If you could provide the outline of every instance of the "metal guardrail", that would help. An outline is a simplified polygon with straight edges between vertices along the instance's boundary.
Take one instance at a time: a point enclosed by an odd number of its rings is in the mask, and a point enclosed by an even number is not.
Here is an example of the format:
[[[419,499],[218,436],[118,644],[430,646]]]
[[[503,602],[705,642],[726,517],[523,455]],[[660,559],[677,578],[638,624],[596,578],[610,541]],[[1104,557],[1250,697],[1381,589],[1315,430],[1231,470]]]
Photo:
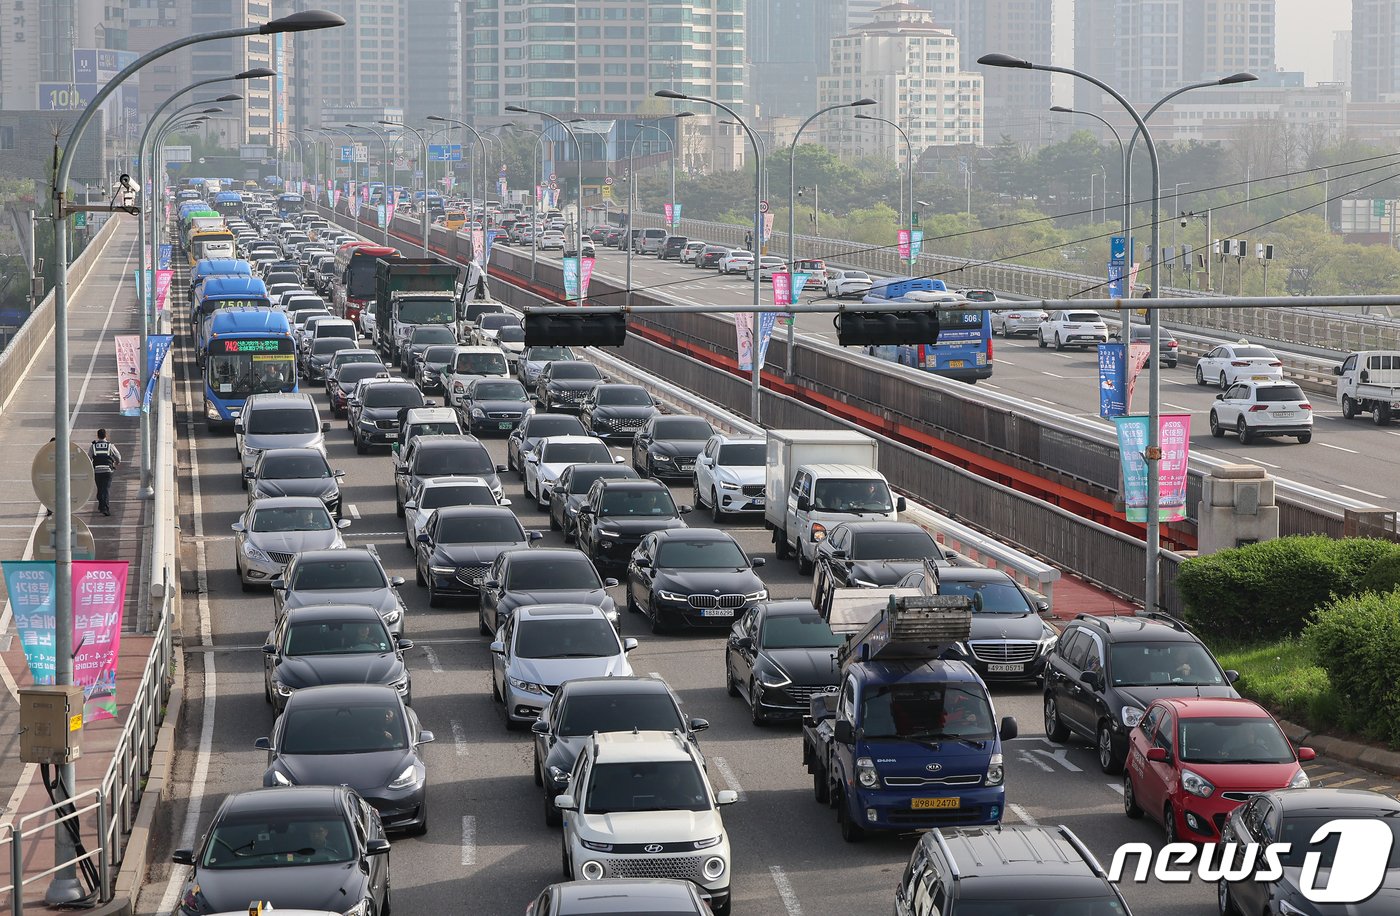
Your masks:
[[[95,788],[18,818],[0,843],[0,848],[8,847],[9,883],[0,887],[0,894],[9,893],[11,916],[24,916],[24,888],[65,868],[82,862],[96,860],[99,884],[104,891],[100,901],[109,899],[105,891],[110,885],[111,864],[108,847],[99,841],[95,847],[76,855],[71,859],[34,873],[26,874],[23,863],[28,840],[73,823],[78,824],[80,832],[84,815],[96,813],[98,838],[106,835],[107,811],[103,789]]]

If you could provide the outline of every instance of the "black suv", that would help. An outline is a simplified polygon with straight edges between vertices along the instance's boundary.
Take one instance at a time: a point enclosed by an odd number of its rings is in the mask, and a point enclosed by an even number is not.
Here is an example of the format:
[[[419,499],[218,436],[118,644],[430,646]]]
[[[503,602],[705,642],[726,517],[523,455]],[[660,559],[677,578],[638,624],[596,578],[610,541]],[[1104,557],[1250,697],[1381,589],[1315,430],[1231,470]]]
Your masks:
[[[1065,627],[1044,665],[1044,715],[1046,736],[1053,742],[1063,742],[1075,733],[1095,744],[1100,767],[1108,775],[1122,772],[1130,730],[1138,724],[1147,705],[1156,699],[1189,696],[1238,698],[1234,685],[1239,673],[1222,670],[1212,654],[1184,624],[1166,615],[1098,617],[1081,613]]]
[[[654,480],[601,478],[594,481],[584,502],[577,511],[576,533],[577,545],[600,568],[625,568],[633,551],[647,534],[664,529],[688,527],[681,516],[693,510],[689,505],[676,506],[666,484]]]
[[[1131,916],[1127,904],[1094,856],[1066,826],[1053,827],[1009,826],[931,830],[921,838],[896,888],[894,916],[958,916],[965,912],[989,913],[988,904],[995,903],[997,912],[1041,912],[1040,907],[1059,902],[1079,916]]]

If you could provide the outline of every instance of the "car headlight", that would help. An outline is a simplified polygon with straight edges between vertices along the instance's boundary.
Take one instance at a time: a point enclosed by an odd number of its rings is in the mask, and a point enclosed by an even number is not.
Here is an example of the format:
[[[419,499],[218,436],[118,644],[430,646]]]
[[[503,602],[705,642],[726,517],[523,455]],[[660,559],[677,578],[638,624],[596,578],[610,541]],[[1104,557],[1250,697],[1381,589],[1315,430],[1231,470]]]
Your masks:
[[[769,595],[768,591],[765,589],[761,589],[761,590],[751,593],[745,595],[746,602],[751,602],[764,601],[768,599]]]
[[[478,407],[474,407],[471,411],[471,416],[475,417],[480,419],[485,417],[485,411]]]
[[[388,784],[387,788],[391,790],[399,790],[415,788],[422,784],[422,780],[415,766],[409,765],[401,774]]]
[[[390,684],[397,692],[402,693],[408,689],[410,678],[406,671],[402,676],[395,680]]]
[[[604,875],[605,871],[601,863],[595,860],[590,860],[583,863],[579,870],[580,874],[585,880],[590,881],[600,880]]]
[[[372,907],[372,902],[368,897],[344,912],[343,916],[368,916],[373,912]]]
[[[1290,781],[1288,788],[1308,788],[1311,784],[1310,779],[1306,773],[1300,768]]]
[[[453,385],[453,392],[459,394],[465,390],[465,387],[461,381],[455,381]]]
[[[1001,754],[993,754],[990,760],[985,784],[988,786],[1001,786],[1004,782],[1004,769],[1003,758]]]
[[[878,773],[872,759],[868,757],[859,757],[856,761],[858,783],[867,788],[873,788],[877,786],[879,781]]]
[[[1181,775],[1181,785],[1184,790],[1199,797],[1206,798],[1210,797],[1215,791],[1214,785],[1204,778],[1192,771],[1183,769]]]
[[[545,688],[539,684],[522,680],[509,675],[507,679],[511,686],[528,693],[543,695],[547,694]]]
[[[206,418],[212,420],[217,420],[221,419],[221,416],[217,407],[217,406],[211,403],[206,408]]]
[[[688,602],[688,596],[677,593],[664,590],[658,590],[657,595],[661,600],[684,603]]]
[[[791,684],[791,678],[781,669],[775,665],[771,671],[757,678],[761,685],[768,688],[779,688]]]
[[[825,526],[819,523],[817,523],[812,525],[811,532],[811,537],[814,542],[824,540],[827,534]]]
[[[674,457],[653,452],[650,454],[654,461],[661,463],[674,463]]]
[[[716,880],[724,874],[727,866],[725,860],[718,856],[712,856],[706,860],[702,868],[702,872],[707,880]]]
[[[696,850],[710,848],[717,845],[723,841],[723,835],[710,838],[694,841],[693,846]]]
[[[580,844],[585,848],[593,851],[606,852],[611,852],[614,844],[580,839]]]
[[[397,606],[392,609],[383,615],[384,621],[388,624],[393,624],[399,621],[403,614],[403,607]]]
[[[720,485],[721,489],[738,491],[742,488],[740,484],[724,481],[720,481]]]
[[[598,529],[598,534],[603,537],[616,538],[621,537],[620,532],[602,529]]]
[[[438,575],[453,575],[456,571],[456,566],[430,566],[429,568],[431,573]]]
[[[1143,716],[1144,710],[1135,706],[1123,706],[1120,711],[1120,717],[1122,722],[1125,727],[1130,728],[1135,727],[1141,720]]]
[[[279,681],[273,681],[273,688],[277,695],[283,698],[291,697],[295,689]]]
[[[249,544],[245,543],[243,550],[245,556],[252,561],[262,563],[271,563],[272,561],[266,552]]]

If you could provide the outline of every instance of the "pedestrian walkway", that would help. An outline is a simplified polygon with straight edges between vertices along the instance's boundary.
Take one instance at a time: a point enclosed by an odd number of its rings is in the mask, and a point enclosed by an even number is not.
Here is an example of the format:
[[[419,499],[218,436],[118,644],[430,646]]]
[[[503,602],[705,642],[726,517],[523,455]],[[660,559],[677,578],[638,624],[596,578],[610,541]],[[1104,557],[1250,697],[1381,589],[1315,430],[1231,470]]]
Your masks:
[[[76,513],[92,530],[98,560],[127,560],[130,564],[117,686],[120,719],[99,720],[84,727],[82,753],[77,765],[78,793],[96,787],[106,771],[151,649],[151,637],[134,634],[141,578],[142,542],[148,503],[141,495],[139,484],[141,451],[137,418],[121,416],[117,391],[114,335],[139,333],[135,283],[137,226],[134,219],[123,219],[112,233],[90,274],[69,296],[69,371],[73,441],[86,448],[99,427],[105,427],[125,458],[112,484],[110,518],[99,514],[95,498]],[[52,337],[37,357],[24,380],[0,409],[0,494],[0,559],[31,559],[47,513],[32,492],[29,469],[34,455],[53,435],[55,361]],[[35,765],[20,764],[17,689],[32,682],[7,601],[0,615],[0,801],[0,826],[50,804]],[[45,834],[25,843],[25,873],[34,874],[52,864],[53,835]],[[49,879],[40,879],[26,889],[26,908],[39,908]],[[91,842],[93,825],[85,818],[84,837]],[[8,895],[0,895],[0,904],[9,907]]]

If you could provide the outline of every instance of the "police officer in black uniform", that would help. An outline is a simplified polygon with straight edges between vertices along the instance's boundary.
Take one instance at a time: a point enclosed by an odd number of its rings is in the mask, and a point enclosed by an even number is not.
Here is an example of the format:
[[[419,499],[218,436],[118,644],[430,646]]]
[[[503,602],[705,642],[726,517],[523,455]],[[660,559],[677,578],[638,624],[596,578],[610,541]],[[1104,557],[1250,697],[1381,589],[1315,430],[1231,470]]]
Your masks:
[[[106,516],[110,516],[109,494],[113,476],[122,459],[121,453],[114,444],[107,440],[106,428],[97,430],[97,437],[90,445],[89,453],[94,469],[99,511]]]

